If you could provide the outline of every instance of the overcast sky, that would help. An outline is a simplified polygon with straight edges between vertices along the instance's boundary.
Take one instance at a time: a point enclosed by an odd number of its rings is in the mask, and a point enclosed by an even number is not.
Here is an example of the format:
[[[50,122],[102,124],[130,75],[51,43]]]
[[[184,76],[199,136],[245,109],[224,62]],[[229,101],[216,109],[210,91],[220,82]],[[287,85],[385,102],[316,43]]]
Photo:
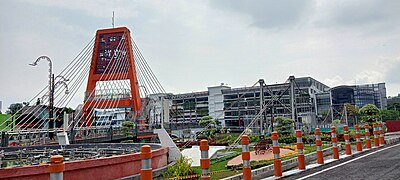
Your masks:
[[[15,0],[11,1],[1,0],[0,5],[0,99],[3,103],[3,113],[10,103],[28,101],[47,84],[47,68],[44,64],[33,68],[27,65],[43,54],[50,56],[54,62],[55,73],[59,72],[78,54],[94,35],[97,29],[111,27],[112,10],[116,12],[115,26],[126,26],[131,29],[132,35],[158,78],[168,92],[179,93],[205,90],[209,86],[217,85],[223,82],[233,87],[251,86],[261,77],[268,83],[284,82],[290,74],[298,77],[310,76],[330,86],[346,84],[354,84],[386,82],[388,96],[397,95],[400,91],[400,1],[369,1],[365,0],[319,1],[282,0],[276,1],[263,0],[251,1],[226,0],[212,1],[125,1],[95,0],[91,1],[71,0],[60,1],[56,0]],[[70,106],[75,107],[78,101]]]

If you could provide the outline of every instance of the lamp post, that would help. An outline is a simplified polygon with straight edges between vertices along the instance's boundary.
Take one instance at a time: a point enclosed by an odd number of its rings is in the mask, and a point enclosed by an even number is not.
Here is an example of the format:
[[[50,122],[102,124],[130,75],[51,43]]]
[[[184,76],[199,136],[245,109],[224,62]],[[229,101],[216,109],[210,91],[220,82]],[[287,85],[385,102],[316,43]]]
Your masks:
[[[40,60],[44,59],[48,61],[49,67],[49,82],[48,80],[49,86],[49,95],[48,93],[49,101],[48,109],[49,117],[49,129],[54,129],[54,91],[55,87],[61,84],[65,86],[66,90],[65,93],[68,94],[69,92],[68,87],[66,83],[66,81],[68,81],[69,80],[62,76],[60,76],[54,77],[52,63],[51,59],[47,56],[40,56],[40,57],[36,59],[36,61],[28,65],[35,66],[36,66]],[[54,138],[54,134],[53,132],[49,132],[49,138],[52,139]],[[55,79],[57,79],[59,78],[63,79],[61,80],[56,83],[55,84]]]

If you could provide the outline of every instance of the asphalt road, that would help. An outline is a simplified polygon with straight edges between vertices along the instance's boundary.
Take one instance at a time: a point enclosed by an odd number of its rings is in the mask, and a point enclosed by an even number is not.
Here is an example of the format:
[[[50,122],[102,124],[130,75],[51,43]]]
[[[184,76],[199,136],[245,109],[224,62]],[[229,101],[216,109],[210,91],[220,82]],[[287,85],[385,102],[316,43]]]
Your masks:
[[[395,144],[395,145],[377,149],[371,152],[364,153],[356,156],[345,161],[339,161],[316,168],[308,170],[299,174],[282,179],[330,179],[334,180],[338,179],[342,180],[351,179],[369,179],[374,180],[378,179],[380,180],[385,179],[396,180],[400,180],[400,144]]]

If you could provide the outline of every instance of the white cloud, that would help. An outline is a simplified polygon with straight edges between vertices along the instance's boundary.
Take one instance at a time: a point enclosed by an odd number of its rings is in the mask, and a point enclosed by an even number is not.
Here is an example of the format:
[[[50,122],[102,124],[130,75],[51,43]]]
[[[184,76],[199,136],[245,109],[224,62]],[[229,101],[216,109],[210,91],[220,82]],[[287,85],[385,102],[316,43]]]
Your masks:
[[[139,3],[135,1],[123,1],[119,0],[115,1],[103,0],[90,1],[72,0],[65,1],[63,0],[27,0],[29,3],[38,5],[43,6],[44,9],[49,8],[53,8],[66,9],[80,11],[86,14],[94,17],[109,18],[112,16],[112,11],[116,11],[119,18],[129,18],[136,17],[139,13],[138,9],[142,8],[141,5],[147,5],[147,3]],[[156,5],[156,3],[152,5]]]
[[[9,89],[0,91],[0,98],[7,98],[4,104],[26,100],[46,83],[41,67],[33,69],[25,65],[40,54],[48,54],[57,61],[56,72],[66,65],[94,35],[96,29],[110,27],[112,10],[116,12],[116,26],[129,26],[135,40],[155,73],[167,91],[177,93],[204,90],[209,86],[225,82],[233,86],[250,86],[260,78],[272,83],[285,81],[290,74],[297,76],[311,76],[330,86],[343,84],[364,83],[387,82],[388,95],[398,94],[400,88],[399,69],[400,30],[398,20],[400,16],[396,2],[387,2],[380,8],[372,8],[376,2],[352,1],[317,1],[297,2],[298,6],[286,6],[284,2],[274,1],[275,6],[268,6],[268,2],[253,3],[233,1],[224,2],[206,1],[78,1],[31,0],[23,1],[0,2],[0,23],[8,25],[0,27],[0,39],[15,37],[12,41],[0,41],[0,80],[9,84]],[[31,91],[27,91],[20,86],[28,84]],[[7,76],[14,73],[18,75],[14,77]],[[264,9],[273,7],[270,12]],[[350,16],[354,12],[357,16]]]
[[[322,82],[327,85],[331,87],[338,86],[336,85],[341,85],[343,82],[343,78],[341,76],[337,75],[332,78],[328,78],[323,80]]]

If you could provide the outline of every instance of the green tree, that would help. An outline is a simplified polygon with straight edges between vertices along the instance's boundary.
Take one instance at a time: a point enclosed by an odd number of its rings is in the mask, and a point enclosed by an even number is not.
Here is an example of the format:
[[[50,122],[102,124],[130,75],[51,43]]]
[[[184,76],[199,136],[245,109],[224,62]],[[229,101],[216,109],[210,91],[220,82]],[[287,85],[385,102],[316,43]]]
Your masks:
[[[209,116],[203,116],[199,122],[199,125],[202,126],[207,126],[207,129],[204,129],[201,133],[200,137],[202,137],[202,136],[208,139],[215,137],[219,131],[218,129],[219,121],[213,119],[213,117]]]
[[[333,121],[332,120],[331,126],[335,126],[337,129],[341,123],[341,120],[337,119]]]
[[[130,121],[124,121],[122,124],[122,129],[121,129],[123,134],[124,134],[125,137],[129,138],[133,138],[133,133],[132,131],[135,125],[134,126],[134,122]]]
[[[400,111],[392,110],[381,110],[381,113],[380,113],[382,117],[383,122],[384,121],[389,120],[400,120]]]
[[[13,103],[15,104],[11,104],[9,107],[7,112],[5,113],[10,114],[11,114],[15,115],[19,110],[23,108],[23,104],[21,103]]]
[[[293,134],[294,124],[294,120],[282,116],[278,116],[275,120],[275,121],[277,124],[274,128],[279,134],[283,136]]]
[[[398,96],[394,97],[389,97],[387,100],[387,108],[390,110],[395,110],[400,111],[400,93]]]
[[[69,107],[64,107],[62,111],[62,113],[66,112],[68,114],[75,112],[75,110]]]
[[[395,110],[400,111],[400,102],[394,102],[390,104],[388,104],[388,109],[391,110]]]
[[[351,104],[347,103],[345,105],[348,117],[349,116],[354,116],[354,117],[359,115],[359,110],[360,108],[356,105]]]
[[[214,120],[212,116],[204,116],[200,119],[199,124],[201,126],[208,126],[206,125],[214,126],[218,125],[218,122],[215,120]]]
[[[374,122],[378,121],[380,113],[380,110],[373,104],[367,104],[363,106],[359,111],[360,114],[363,122],[366,122],[370,124]]]

